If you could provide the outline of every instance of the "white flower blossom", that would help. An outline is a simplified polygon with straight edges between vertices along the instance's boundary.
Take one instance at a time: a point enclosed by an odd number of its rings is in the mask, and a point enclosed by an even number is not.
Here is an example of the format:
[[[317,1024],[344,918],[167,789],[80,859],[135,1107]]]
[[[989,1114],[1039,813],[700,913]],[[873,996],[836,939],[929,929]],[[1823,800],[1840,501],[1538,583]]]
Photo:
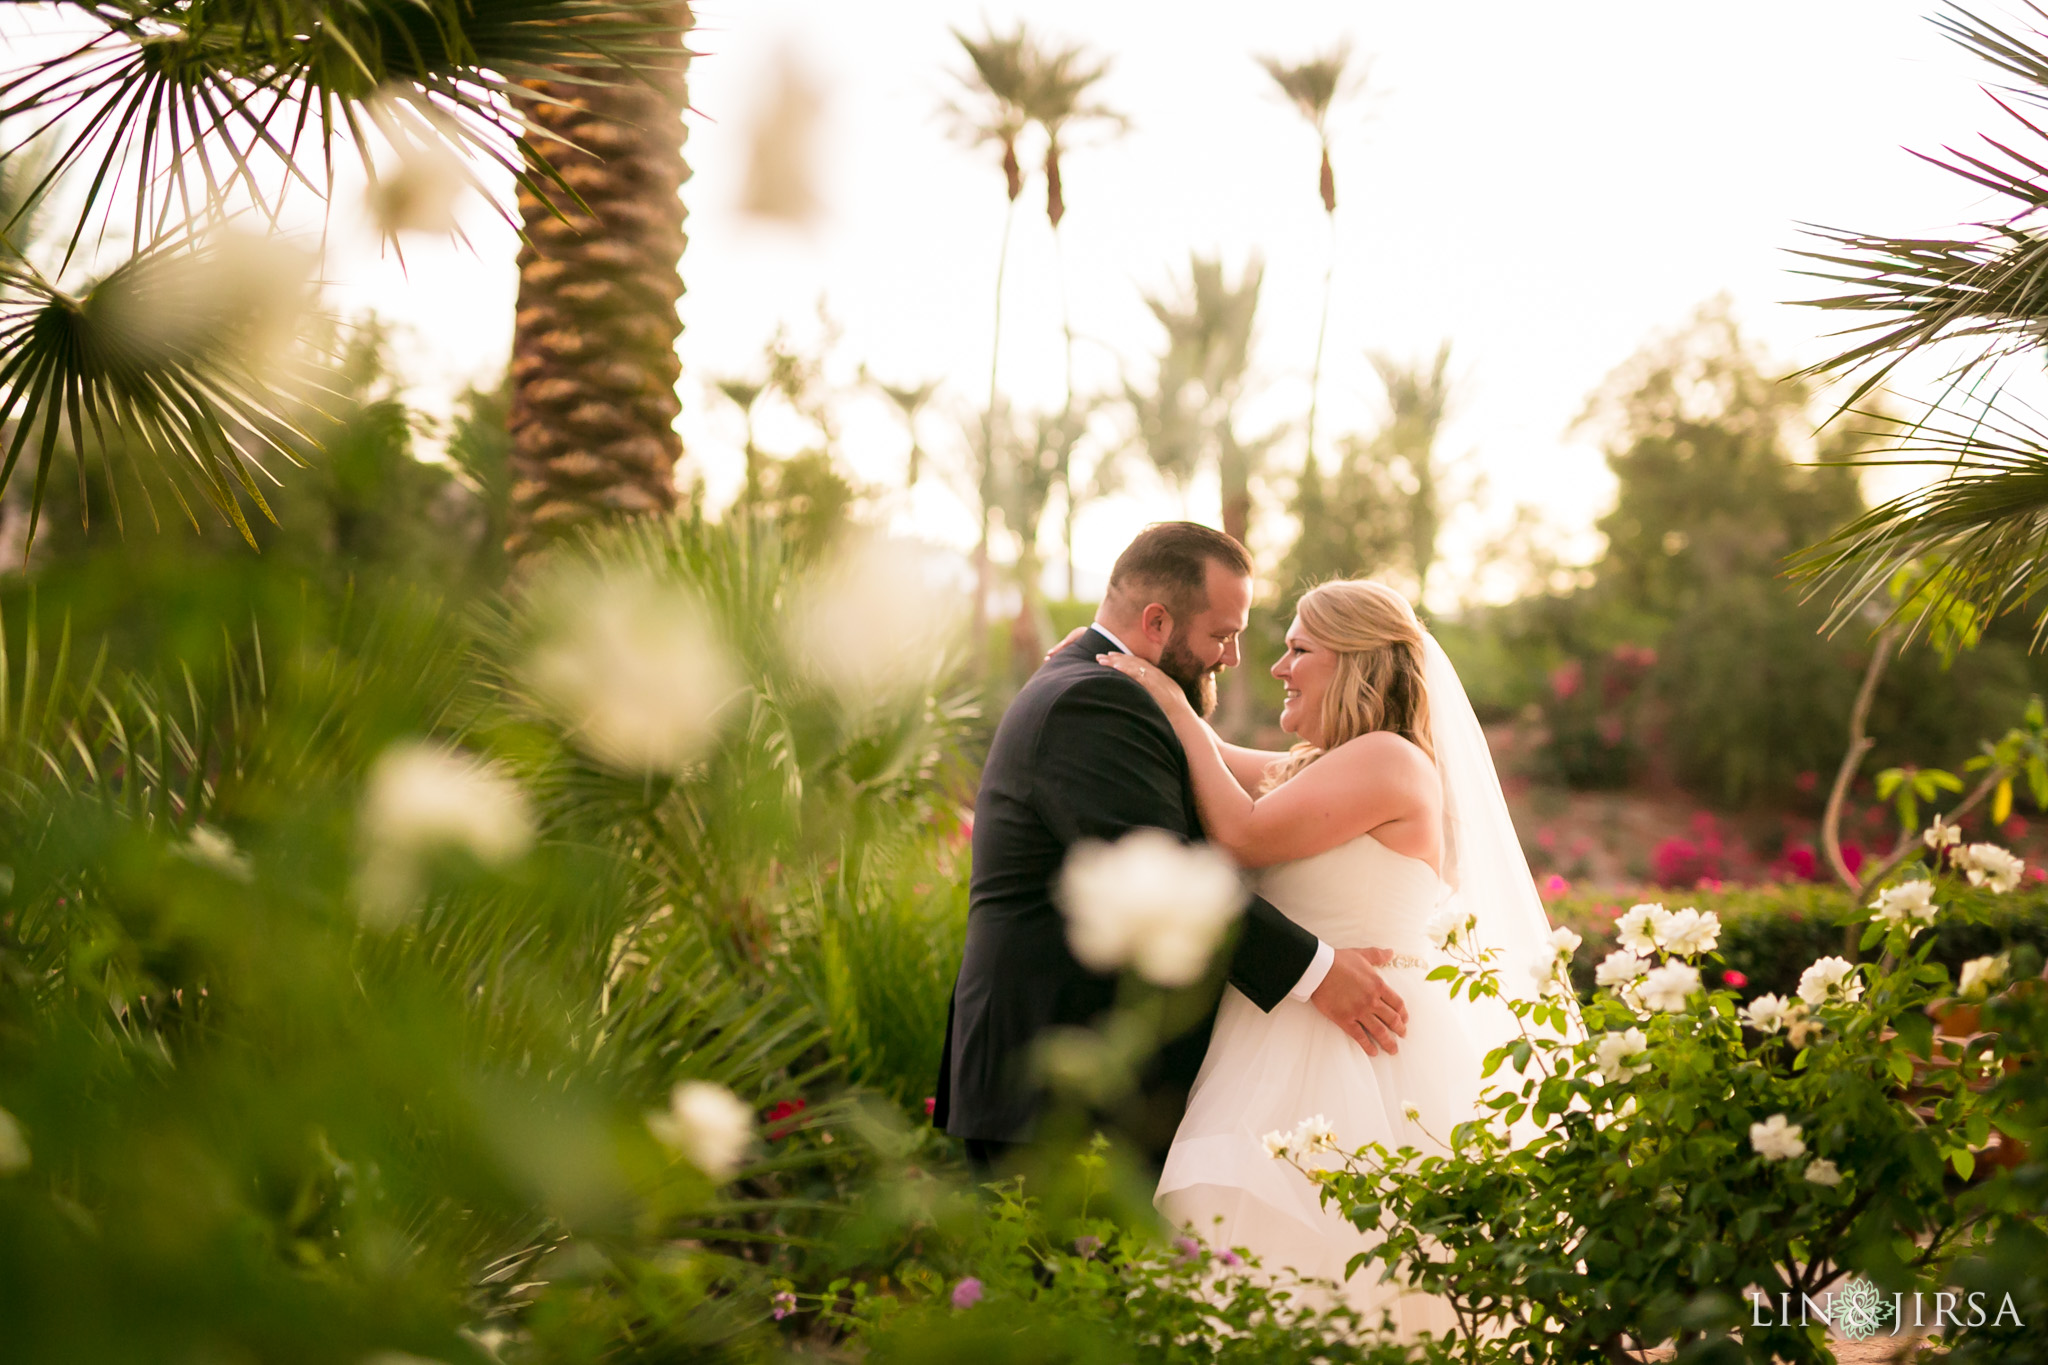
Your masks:
[[[1411,1123],[1420,1121],[1420,1109],[1413,1101],[1403,1103],[1402,1111],[1405,1118]]]
[[[1291,1135],[1274,1130],[1263,1136],[1262,1143],[1269,1156],[1276,1159],[1283,1159],[1292,1153]]]
[[[1839,1186],[1843,1177],[1834,1162],[1826,1159],[1815,1159],[1806,1166],[1803,1178],[1810,1182],[1830,1187]]]
[[[691,768],[715,736],[718,711],[739,686],[703,607],[688,590],[638,570],[562,569],[537,586],[534,601],[542,637],[524,664],[524,676],[537,699],[553,712],[580,746],[608,766],[631,773],[683,773]]]
[[[668,1110],[648,1115],[647,1125],[655,1137],[715,1181],[723,1182],[738,1168],[752,1139],[755,1125],[752,1111],[724,1086],[702,1081],[684,1081],[673,1087]]]
[[[1617,942],[1631,951],[1644,956],[1652,954],[1660,946],[1664,925],[1671,917],[1661,904],[1646,903],[1633,906],[1616,922]]]
[[[1616,949],[1599,963],[1595,972],[1595,984],[1602,987],[1617,987],[1641,977],[1649,968],[1649,959],[1625,949]]]
[[[1746,1025],[1766,1034],[1775,1034],[1786,1025],[1788,1013],[1788,1001],[1782,996],[1775,994],[1762,994],[1738,1011],[1738,1016]]]
[[[1873,921],[1884,923],[1892,927],[1901,927],[1909,924],[1930,925],[1939,912],[1933,900],[1934,882],[1922,879],[1914,879],[1885,888],[1871,905]]]
[[[440,851],[457,850],[488,866],[501,866],[523,855],[532,843],[533,827],[524,793],[493,763],[437,746],[409,742],[386,749],[373,766],[366,786],[359,828],[363,847],[358,886],[361,915],[369,924],[389,928],[415,911],[422,860]]]
[[[1112,971],[1128,965],[1156,986],[1187,986],[1202,976],[1226,928],[1241,911],[1247,898],[1237,872],[1226,856],[1207,845],[1187,846],[1163,831],[1139,828],[1112,845],[1087,840],[1071,849],[1060,879],[1060,904],[1066,918],[1069,945],[1078,960],[1095,971]]]
[[[1580,935],[1568,927],[1560,926],[1552,931],[1549,941],[1556,957],[1560,959],[1569,959],[1573,957],[1583,941]]]
[[[1824,1029],[1822,1023],[1813,1017],[1809,1008],[1804,1002],[1794,1002],[1784,1013],[1784,1023],[1789,1040],[1795,1048],[1803,1048]]]
[[[1954,847],[1960,843],[1962,836],[1961,829],[1957,825],[1946,823],[1941,816],[1937,815],[1930,826],[1923,832],[1922,839],[1927,846],[1938,854],[1943,850]]]
[[[904,541],[863,539],[808,578],[790,614],[790,638],[796,658],[847,701],[856,705],[914,692],[929,683],[960,633],[963,601],[958,593],[937,586],[918,552]]]
[[[12,1114],[0,1108],[0,1177],[14,1174],[28,1168],[31,1163],[31,1153],[21,1126]]]
[[[1702,988],[1699,970],[1681,962],[1668,962],[1647,972],[1637,988],[1643,1007],[1655,1011],[1674,1013],[1685,1011],[1689,997]]]
[[[1750,1124],[1749,1135],[1752,1148],[1765,1159],[1775,1161],[1795,1158],[1803,1154],[1806,1148],[1801,1136],[1802,1129],[1799,1125],[1789,1124],[1784,1113],[1771,1115],[1766,1121]]]
[[[1610,1083],[1624,1082],[1649,1069],[1647,1065],[1631,1063],[1647,1051],[1647,1038],[1641,1029],[1633,1027],[1621,1033],[1610,1032],[1603,1035],[1596,1047],[1596,1065],[1604,1080]]]
[[[186,843],[176,850],[182,857],[237,881],[249,882],[253,874],[252,864],[227,835],[207,824],[193,826]]]
[[[1565,989],[1560,960],[1554,957],[1531,960],[1526,966],[1527,973],[1539,997],[1548,997],[1562,995]]]
[[[1712,951],[1716,946],[1721,926],[1717,914],[1688,907],[1671,913],[1662,923],[1652,919],[1651,926],[1660,946],[1675,957],[1690,957]]]
[[[1426,926],[1426,932],[1432,944],[1440,950],[1449,950],[1461,945],[1471,930],[1476,927],[1476,914],[1458,912],[1455,908],[1447,906],[1434,914]]]
[[[1966,846],[1952,856],[1955,864],[1963,869],[1972,885],[1984,887],[1998,894],[2008,893],[2018,888],[2025,869],[2024,862],[2009,851],[1995,844],[1980,843]]]
[[[2002,953],[1975,958],[1962,965],[1957,992],[1963,996],[1981,995],[2004,980],[2009,966],[2008,956]]]
[[[1335,1131],[1325,1116],[1318,1114],[1302,1120],[1288,1140],[1291,1150],[1306,1152],[1331,1151],[1336,1150],[1337,1142]]]
[[[1801,999],[1811,1006],[1818,1006],[1833,999],[1852,1001],[1860,998],[1863,986],[1852,965],[1840,956],[1826,956],[1815,961],[1801,975],[1797,989]]]
[[[386,236],[408,231],[444,236],[458,230],[456,209],[473,182],[472,174],[456,148],[464,137],[463,131],[439,111],[393,87],[386,87],[362,106],[395,156],[379,168],[365,189],[365,201],[373,221]]]

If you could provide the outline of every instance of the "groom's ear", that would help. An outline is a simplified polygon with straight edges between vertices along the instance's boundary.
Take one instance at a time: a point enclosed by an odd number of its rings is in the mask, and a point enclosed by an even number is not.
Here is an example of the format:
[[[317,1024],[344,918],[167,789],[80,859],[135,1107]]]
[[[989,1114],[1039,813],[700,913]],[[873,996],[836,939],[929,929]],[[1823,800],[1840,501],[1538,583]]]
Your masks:
[[[1146,606],[1140,616],[1141,632],[1149,643],[1162,648],[1171,635],[1174,623],[1170,611],[1164,604],[1153,602]]]

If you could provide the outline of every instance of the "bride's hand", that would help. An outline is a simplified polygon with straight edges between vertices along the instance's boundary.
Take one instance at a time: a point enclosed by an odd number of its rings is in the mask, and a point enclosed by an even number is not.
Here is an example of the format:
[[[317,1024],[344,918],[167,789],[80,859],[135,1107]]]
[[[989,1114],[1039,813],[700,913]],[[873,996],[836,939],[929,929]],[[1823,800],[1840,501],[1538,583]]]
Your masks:
[[[1147,690],[1170,717],[1176,706],[1193,714],[1181,686],[1158,666],[1123,652],[1097,655],[1097,661],[1132,678]]]

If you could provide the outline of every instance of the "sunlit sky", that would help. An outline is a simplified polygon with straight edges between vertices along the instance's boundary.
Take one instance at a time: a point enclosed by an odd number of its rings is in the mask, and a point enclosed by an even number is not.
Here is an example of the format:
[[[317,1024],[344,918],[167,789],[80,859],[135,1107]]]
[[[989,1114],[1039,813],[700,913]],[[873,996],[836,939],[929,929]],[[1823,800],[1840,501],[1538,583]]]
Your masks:
[[[1369,66],[1365,92],[1334,115],[1338,256],[1323,391],[1323,433],[1369,428],[1382,401],[1365,352],[1421,357],[1449,339],[1457,390],[1443,450],[1486,478],[1447,532],[1447,594],[1473,590],[1458,572],[1516,504],[1534,504],[1560,536],[1579,546],[1613,490],[1591,436],[1570,429],[1592,391],[1641,345],[1717,294],[1786,369],[1829,353],[1826,316],[1785,303],[1819,290],[1790,273],[1801,220],[1869,230],[1937,232],[1985,211],[1971,187],[1907,155],[2010,126],[1977,85],[1984,74],[1926,19],[1933,0],[1737,0],[1712,6],[1582,0],[1559,6],[1480,0],[1414,5],[1339,3],[960,3],[902,0],[878,8],[801,0],[712,0],[700,6],[692,87],[683,436],[715,503],[730,497],[739,477],[740,417],[709,384],[752,371],[776,326],[816,339],[820,302],[840,329],[831,372],[851,387],[859,363],[888,380],[945,383],[924,435],[938,466],[965,470],[964,437],[986,390],[994,271],[1005,205],[994,154],[953,140],[939,111],[965,61],[948,28],[1006,27],[1015,17],[1112,58],[1102,98],[1130,116],[1127,134],[1069,152],[1064,253],[1083,391],[1115,387],[1120,373],[1145,374],[1162,335],[1142,300],[1184,276],[1190,251],[1221,254],[1234,270],[1255,250],[1267,264],[1246,430],[1256,433],[1303,416],[1328,240],[1316,189],[1314,137],[1252,59],[1257,52],[1297,59],[1346,36]],[[476,250],[413,242],[407,272],[358,244],[331,261],[337,295],[407,327],[407,376],[429,407],[462,381],[491,378],[507,357],[515,282],[512,235],[478,207],[469,214]],[[825,100],[817,160],[823,215],[807,229],[762,221],[738,209],[751,135],[785,51],[816,80]],[[1056,408],[1063,392],[1057,263],[1036,175],[1019,206],[1004,314],[1002,387],[1024,407]],[[1140,476],[1123,495],[1085,508],[1078,537],[1083,592],[1097,586],[1127,535],[1159,515],[1216,516],[1213,480],[1182,500]],[[883,490],[899,488],[907,438],[884,399],[849,399],[846,455],[856,474]],[[951,546],[971,544],[973,519],[938,477],[879,502],[894,526]],[[1277,510],[1302,445],[1282,442],[1265,507]],[[1270,514],[1254,548],[1276,556],[1286,523]],[[791,442],[769,421],[763,444]]]

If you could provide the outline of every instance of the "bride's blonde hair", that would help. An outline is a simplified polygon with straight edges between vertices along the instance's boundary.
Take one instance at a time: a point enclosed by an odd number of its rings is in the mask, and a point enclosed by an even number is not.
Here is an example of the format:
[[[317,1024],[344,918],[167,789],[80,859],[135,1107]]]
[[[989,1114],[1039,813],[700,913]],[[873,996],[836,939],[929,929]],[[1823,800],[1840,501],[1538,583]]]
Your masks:
[[[1261,790],[1268,791],[1295,775],[1327,752],[1360,735],[1386,729],[1403,736],[1434,758],[1427,694],[1424,683],[1424,630],[1404,596],[1376,580],[1331,580],[1308,590],[1296,604],[1301,626],[1313,641],[1336,656],[1336,666],[1322,704],[1323,747],[1300,743],[1267,771]]]

